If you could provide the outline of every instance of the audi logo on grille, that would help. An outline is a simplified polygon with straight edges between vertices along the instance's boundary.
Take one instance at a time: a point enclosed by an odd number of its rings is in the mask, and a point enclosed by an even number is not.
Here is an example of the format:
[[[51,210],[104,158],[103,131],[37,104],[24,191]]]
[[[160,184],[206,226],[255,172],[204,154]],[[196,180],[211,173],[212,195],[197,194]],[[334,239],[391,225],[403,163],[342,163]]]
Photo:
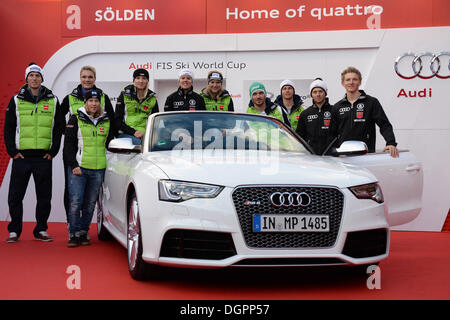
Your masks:
[[[405,53],[401,55],[395,60],[394,67],[395,71],[397,75],[404,79],[412,79],[416,77],[423,79],[429,79],[435,77],[442,79],[450,78],[450,74],[448,72],[444,73],[446,68],[450,71],[450,52],[442,52],[438,54],[434,54],[429,52],[416,54],[412,53]],[[400,61],[407,57],[413,57],[410,67],[408,63],[400,63]],[[422,72],[425,63],[429,63],[428,67],[432,73],[426,72],[428,73]],[[445,60],[444,57],[448,57]],[[425,62],[423,61],[428,60]]]
[[[296,207],[307,207],[311,202],[311,197],[307,193],[303,192],[297,193],[299,192],[290,192],[292,193],[286,192],[274,192],[270,197],[271,202],[274,206],[279,207],[291,207],[289,206]]]

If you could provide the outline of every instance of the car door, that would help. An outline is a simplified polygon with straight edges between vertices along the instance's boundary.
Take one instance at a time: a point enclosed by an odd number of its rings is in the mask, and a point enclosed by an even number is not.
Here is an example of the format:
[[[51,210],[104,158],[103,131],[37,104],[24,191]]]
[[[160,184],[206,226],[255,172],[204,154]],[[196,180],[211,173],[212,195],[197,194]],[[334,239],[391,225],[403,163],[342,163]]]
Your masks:
[[[116,229],[122,233],[126,233],[127,216],[126,199],[125,200],[128,184],[129,162],[131,158],[136,156],[136,154],[125,154],[109,153],[108,162],[105,172],[104,185],[104,205],[105,217]]]
[[[388,218],[390,226],[394,226],[407,223],[415,219],[420,213],[422,206],[423,174],[422,164],[418,161],[412,153],[407,150],[400,150],[398,158],[393,158],[386,152],[371,153],[363,155],[347,156],[340,156],[338,159],[342,162],[363,167],[372,172],[377,178],[382,189],[385,201],[388,211]]]

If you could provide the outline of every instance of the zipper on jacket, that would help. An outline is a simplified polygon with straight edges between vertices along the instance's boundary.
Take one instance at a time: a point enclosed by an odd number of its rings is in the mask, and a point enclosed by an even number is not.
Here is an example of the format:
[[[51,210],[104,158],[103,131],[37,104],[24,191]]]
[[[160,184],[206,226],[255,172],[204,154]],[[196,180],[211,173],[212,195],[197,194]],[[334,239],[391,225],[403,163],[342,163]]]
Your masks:
[[[38,113],[37,111],[38,107],[38,103],[36,103],[35,106],[35,110],[32,111],[32,115],[33,115],[33,111],[35,111],[35,141],[36,148],[37,148],[38,142]]]

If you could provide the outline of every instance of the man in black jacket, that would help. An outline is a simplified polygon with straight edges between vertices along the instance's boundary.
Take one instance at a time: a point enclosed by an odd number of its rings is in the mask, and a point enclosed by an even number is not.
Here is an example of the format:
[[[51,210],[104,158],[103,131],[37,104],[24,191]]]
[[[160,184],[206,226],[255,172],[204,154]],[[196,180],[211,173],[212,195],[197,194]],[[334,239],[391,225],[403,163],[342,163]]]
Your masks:
[[[337,138],[337,145],[349,140],[357,140],[365,142],[367,144],[369,152],[375,152],[375,141],[376,137],[375,124],[380,128],[380,132],[386,141],[386,145],[383,151],[388,151],[392,157],[398,157],[398,151],[393,128],[386,115],[379,101],[374,97],[367,95],[363,90],[359,90],[362,78],[359,70],[353,67],[349,67],[341,73],[341,82],[346,91],[346,96],[335,104],[332,110],[332,116],[330,134],[330,138]]]
[[[206,110],[205,103],[203,97],[199,94],[193,91],[193,72],[189,69],[185,69],[180,72],[178,81],[179,85],[178,90],[169,95],[166,100],[164,107],[164,112],[171,111],[185,111]]]
[[[59,150],[61,137],[65,123],[57,97],[53,95],[52,91],[41,85],[44,80],[42,70],[38,65],[31,62],[25,72],[26,83],[17,94],[12,97],[5,114],[4,138],[8,154],[13,158],[8,197],[8,203],[11,220],[8,226],[9,236],[6,242],[11,243],[18,241],[22,231],[23,207],[23,201],[31,174],[35,183],[37,204],[36,205],[36,226],[33,231],[35,239],[46,242],[54,240],[47,233],[47,222],[51,209],[52,183],[52,160],[57,154]]]
[[[296,132],[311,146],[317,155],[322,155],[329,143],[329,131],[331,120],[331,115],[332,105],[329,104],[327,96],[327,85],[322,79],[318,78],[312,82],[310,86],[310,92],[313,102],[313,104],[300,114],[299,120]]]

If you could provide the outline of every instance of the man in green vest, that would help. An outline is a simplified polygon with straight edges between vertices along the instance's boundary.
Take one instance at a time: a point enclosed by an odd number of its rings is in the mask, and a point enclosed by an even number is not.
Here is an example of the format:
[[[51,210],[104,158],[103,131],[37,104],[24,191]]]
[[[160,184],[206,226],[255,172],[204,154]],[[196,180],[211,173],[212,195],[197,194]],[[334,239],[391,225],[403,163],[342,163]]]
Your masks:
[[[223,78],[222,74],[218,71],[210,71],[207,76],[208,82],[208,86],[202,89],[201,94],[205,102],[206,110],[211,111],[234,111],[234,105],[231,96],[228,91],[223,88]]]
[[[140,145],[144,136],[146,130],[147,120],[151,114],[159,112],[159,109],[155,92],[149,89],[149,72],[145,69],[140,68],[133,72],[133,83],[125,87],[122,91],[116,103],[115,116],[116,125],[119,131],[119,138],[130,138],[135,145]]]
[[[287,112],[280,106],[274,103],[267,97],[267,93],[264,84],[257,82],[253,82],[249,89],[249,94],[251,98],[247,112],[249,113],[265,115],[273,117],[279,120],[288,126],[290,126],[289,118]],[[280,136],[275,140],[276,136],[272,136],[272,130],[273,126],[262,122],[258,123],[254,123],[251,127],[260,142],[272,144],[272,142],[277,143],[279,146],[272,145],[271,148],[276,149],[285,146],[286,141],[287,140]],[[263,138],[265,134],[267,138]]]
[[[281,107],[275,104],[267,97],[267,93],[264,84],[257,82],[253,82],[249,89],[249,94],[251,99],[248,106],[247,113],[261,114],[270,116],[274,117],[288,125],[290,125],[288,116],[285,110]]]
[[[94,66],[86,65],[80,68],[80,84],[72,90],[72,92],[64,97],[61,104],[61,109],[64,116],[77,114],[78,109],[84,107],[86,94],[91,91],[94,90],[99,93],[100,99],[100,106],[108,115],[112,121],[114,118],[114,109],[108,96],[108,95],[95,85],[96,79],[96,70]],[[66,162],[64,162],[64,175],[65,179],[64,198],[64,205],[68,222],[69,206],[68,179],[68,166]],[[112,133],[115,134],[114,128],[112,128]]]
[[[281,82],[280,87],[281,94],[277,96],[274,102],[284,108],[288,115],[291,126],[294,131],[298,128],[297,127],[300,115],[304,109],[302,106],[302,100],[300,96],[295,93],[295,88],[294,83],[290,80],[285,80]]]
[[[26,83],[17,94],[12,97],[8,106],[5,116],[4,138],[7,152],[13,158],[8,197],[8,202],[11,221],[8,226],[9,236],[6,242],[13,243],[18,241],[22,231],[23,209],[23,200],[31,174],[35,183],[37,204],[36,205],[36,226],[33,231],[35,239],[46,242],[54,240],[46,232],[48,228],[47,223],[51,209],[52,183],[52,160],[59,152],[61,136],[64,129],[65,121],[60,109],[59,101],[52,91],[42,85],[43,79],[42,69],[34,63],[30,63],[25,72]]]

